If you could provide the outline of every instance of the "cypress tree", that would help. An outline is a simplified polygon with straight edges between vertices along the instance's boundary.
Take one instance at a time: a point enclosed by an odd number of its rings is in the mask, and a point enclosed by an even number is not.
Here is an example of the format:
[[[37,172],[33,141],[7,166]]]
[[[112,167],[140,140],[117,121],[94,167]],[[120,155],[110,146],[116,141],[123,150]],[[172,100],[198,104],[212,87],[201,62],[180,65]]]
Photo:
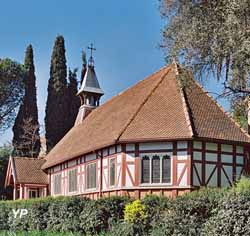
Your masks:
[[[33,50],[32,45],[29,45],[26,50],[25,60],[24,64],[25,68],[25,77],[24,81],[25,85],[25,93],[16,118],[13,128],[13,144],[15,151],[16,155],[20,156],[33,157],[38,157],[40,150],[40,145],[41,147],[40,141],[39,130],[38,113],[36,91],[36,84],[35,69],[33,59]]]
[[[81,85],[82,85],[85,74],[87,70],[87,65],[86,54],[83,50],[82,52],[82,63],[81,78]]]
[[[77,73],[77,69],[74,69],[72,72],[69,68],[69,74],[68,79],[69,77],[68,94],[69,107],[68,118],[68,130],[72,128],[74,125],[78,112],[80,105],[80,100],[78,96],[77,95],[78,87],[77,76],[76,71]]]
[[[46,147],[48,152],[59,142],[66,133],[68,129],[67,121],[68,111],[67,85],[67,72],[66,61],[64,40],[63,36],[57,36],[52,53],[50,71],[50,76],[48,86],[48,94],[46,106],[45,124],[46,136]]]

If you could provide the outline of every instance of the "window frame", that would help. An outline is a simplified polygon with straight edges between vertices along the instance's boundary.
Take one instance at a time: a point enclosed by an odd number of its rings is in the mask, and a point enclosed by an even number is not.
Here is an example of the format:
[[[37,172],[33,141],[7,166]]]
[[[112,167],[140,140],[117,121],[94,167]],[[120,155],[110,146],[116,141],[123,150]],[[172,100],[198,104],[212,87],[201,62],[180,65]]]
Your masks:
[[[97,165],[98,167],[97,162],[92,162],[87,164],[86,163],[85,176],[85,184],[86,188],[85,186],[86,191],[90,191],[97,190],[97,183],[98,175],[97,177],[98,172],[97,167]],[[95,187],[88,187],[88,177],[89,179],[88,172],[88,167],[92,165],[95,165]]]
[[[173,157],[172,159],[173,154],[168,152],[163,152],[165,153],[141,153],[139,157],[140,159],[140,171],[139,175],[140,179],[140,186],[169,186],[173,184]],[[160,158],[160,182],[158,183],[153,183],[153,178],[152,161],[154,156],[159,156]],[[165,156],[169,156],[170,162],[170,182],[164,183],[163,180],[163,159]],[[149,159],[149,183],[143,183],[142,180],[142,163],[143,157],[148,157]]]
[[[71,168],[73,169],[69,169],[67,174],[68,178],[68,182],[67,180],[68,184],[68,187],[67,185],[68,189],[68,193],[70,193],[70,194],[78,192],[78,169],[76,168]],[[76,190],[70,191],[70,171],[76,171]]]
[[[112,188],[116,186],[116,177],[117,175],[116,170],[117,166],[116,159],[115,157],[111,158],[110,157],[109,162],[109,188]],[[111,182],[111,165],[110,165],[112,160],[113,162],[114,160],[114,184],[112,185],[110,184]]]
[[[58,174],[53,174],[53,195],[61,195],[62,193],[62,173],[56,173]],[[56,194],[55,187],[55,178],[57,177],[60,176],[60,192],[57,192]]]

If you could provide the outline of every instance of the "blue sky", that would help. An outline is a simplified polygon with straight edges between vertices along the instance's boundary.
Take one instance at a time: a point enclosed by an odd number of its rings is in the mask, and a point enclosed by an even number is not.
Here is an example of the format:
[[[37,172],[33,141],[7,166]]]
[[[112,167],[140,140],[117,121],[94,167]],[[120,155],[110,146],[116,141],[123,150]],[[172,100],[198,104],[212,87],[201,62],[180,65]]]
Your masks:
[[[13,1],[2,1],[0,19],[1,25],[0,48],[0,58],[8,57],[15,60],[22,62],[24,58],[24,53],[27,45],[31,43],[33,46],[37,83],[39,118],[40,124],[44,124],[44,113],[47,94],[47,85],[49,77],[49,70],[51,53],[55,38],[58,34],[62,34],[65,39],[67,66],[71,68],[77,68],[81,69],[81,51],[86,49],[89,44],[93,42],[97,50],[94,55],[97,75],[100,83],[105,93],[102,101],[107,100],[121,91],[131,86],[148,75],[161,68],[165,64],[163,52],[157,47],[161,40],[161,30],[164,24],[160,16],[158,9],[158,0],[128,0],[124,1],[110,0],[106,1],[100,0],[76,0],[72,1],[64,0],[47,0],[39,1],[29,0],[21,1],[15,0]],[[0,135],[0,145],[11,140],[12,136],[11,129]],[[220,86],[214,81],[204,84],[209,91],[216,91],[220,90]],[[220,102],[228,109],[225,102]]]

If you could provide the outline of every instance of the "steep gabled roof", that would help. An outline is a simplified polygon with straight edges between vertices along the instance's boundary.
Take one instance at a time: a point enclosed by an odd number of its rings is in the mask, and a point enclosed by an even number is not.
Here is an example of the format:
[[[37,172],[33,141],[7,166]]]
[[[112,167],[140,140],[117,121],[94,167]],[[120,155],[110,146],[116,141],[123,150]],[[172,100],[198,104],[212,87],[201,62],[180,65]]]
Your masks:
[[[236,124],[192,78],[189,78],[188,89],[182,86],[178,76],[178,69],[174,64],[163,68],[107,102],[93,111],[84,121],[82,124],[73,127],[65,136],[50,152],[47,156],[43,168],[47,168],[78,156],[118,142],[153,140],[191,139],[195,137],[214,139],[220,139],[241,142],[250,142],[250,137],[237,126]]]
[[[24,183],[41,184],[48,184],[48,177],[46,173],[41,169],[42,165],[45,163],[45,159],[30,158],[24,157],[14,157],[12,163],[12,172],[15,173],[15,180],[16,184]]]

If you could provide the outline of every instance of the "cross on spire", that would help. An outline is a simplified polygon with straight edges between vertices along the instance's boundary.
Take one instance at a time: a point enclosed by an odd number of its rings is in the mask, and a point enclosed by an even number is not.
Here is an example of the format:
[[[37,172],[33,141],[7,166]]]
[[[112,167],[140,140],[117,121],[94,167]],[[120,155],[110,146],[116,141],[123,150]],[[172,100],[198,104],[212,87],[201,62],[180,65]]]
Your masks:
[[[89,47],[88,45],[88,49],[90,50],[91,54],[91,55],[88,62],[89,62],[89,66],[94,66],[93,51],[96,51],[96,47],[95,49],[92,42]]]

